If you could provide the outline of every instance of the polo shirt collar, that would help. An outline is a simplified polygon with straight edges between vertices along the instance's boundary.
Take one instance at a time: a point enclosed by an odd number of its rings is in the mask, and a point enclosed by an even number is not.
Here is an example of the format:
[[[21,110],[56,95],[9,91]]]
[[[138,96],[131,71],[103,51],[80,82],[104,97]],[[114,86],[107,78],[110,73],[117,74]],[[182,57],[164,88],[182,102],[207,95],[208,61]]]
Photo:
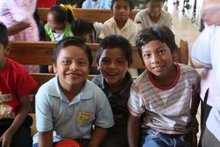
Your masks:
[[[91,99],[93,95],[93,90],[91,90],[90,81],[86,80],[84,85],[82,89],[81,90],[78,95],[76,95],[72,101],[76,101],[74,100],[78,101],[86,99]],[[56,77],[52,79],[49,86],[50,86],[49,91],[50,89],[49,93],[48,91],[49,95],[51,95],[51,96],[59,98],[64,100],[65,99],[61,96],[64,95],[62,91],[61,90],[58,80],[59,79],[57,75]]]

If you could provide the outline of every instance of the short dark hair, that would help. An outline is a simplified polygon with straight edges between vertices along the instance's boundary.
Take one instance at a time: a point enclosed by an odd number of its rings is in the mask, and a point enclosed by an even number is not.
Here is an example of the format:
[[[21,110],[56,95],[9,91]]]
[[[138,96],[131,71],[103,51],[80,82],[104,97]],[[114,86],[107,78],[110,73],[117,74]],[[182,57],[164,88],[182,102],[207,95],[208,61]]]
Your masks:
[[[136,40],[136,46],[138,49],[139,54],[142,59],[142,51],[141,47],[144,45],[145,45],[154,40],[158,40],[162,42],[162,43],[166,43],[166,44],[170,49],[172,54],[175,50],[179,49],[178,48],[175,41],[175,36],[171,30],[166,26],[165,25],[161,25],[161,26],[148,27],[138,32]]]
[[[91,49],[84,41],[76,37],[68,37],[58,42],[55,46],[52,53],[52,62],[55,64],[57,60],[59,54],[61,50],[65,48],[65,47],[72,46],[76,46],[82,49],[87,55],[89,63],[89,66],[91,66],[93,61]]]
[[[129,5],[131,10],[135,8],[134,7],[133,0],[112,0],[111,7],[112,10],[113,8],[113,6],[115,2],[119,1],[123,1],[128,2]]]
[[[148,4],[150,2],[160,2],[158,3],[162,2],[165,3],[165,0],[145,0],[145,3]]]
[[[3,44],[4,48],[7,46],[9,41],[8,37],[8,33],[7,28],[4,24],[0,22],[0,43]]]
[[[80,36],[84,34],[90,33],[94,33],[94,38],[96,38],[96,33],[95,29],[93,25],[94,24],[90,22],[82,19],[76,19],[78,20],[74,20],[71,24],[71,29],[74,36]]]
[[[128,63],[128,65],[129,67],[132,63],[132,49],[131,45],[127,39],[120,35],[110,35],[106,37],[100,42],[100,43],[98,47],[98,50],[96,56],[96,62],[98,63],[101,56],[101,55],[105,49],[111,49],[118,48],[123,52]]]

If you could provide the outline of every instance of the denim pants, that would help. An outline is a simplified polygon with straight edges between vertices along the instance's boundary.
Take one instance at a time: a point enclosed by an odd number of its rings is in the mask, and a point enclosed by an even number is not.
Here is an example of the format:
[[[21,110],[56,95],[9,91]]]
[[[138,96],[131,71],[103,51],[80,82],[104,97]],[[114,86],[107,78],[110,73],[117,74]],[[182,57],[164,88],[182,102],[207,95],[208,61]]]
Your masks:
[[[142,136],[142,147],[191,147],[191,138],[184,134],[171,134],[173,135],[165,134],[161,133],[150,128],[145,130],[144,129]]]

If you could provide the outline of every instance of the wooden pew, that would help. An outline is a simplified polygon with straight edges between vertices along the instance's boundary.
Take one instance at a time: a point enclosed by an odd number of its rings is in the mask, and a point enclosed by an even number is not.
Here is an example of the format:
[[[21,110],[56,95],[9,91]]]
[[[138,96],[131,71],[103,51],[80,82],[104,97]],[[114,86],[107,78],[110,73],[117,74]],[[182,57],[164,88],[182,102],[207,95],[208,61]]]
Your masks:
[[[51,65],[52,63],[51,57],[52,53],[52,50],[55,45],[55,43],[54,42],[46,41],[33,42],[21,41],[18,41],[14,42],[10,42],[11,51],[8,57],[20,63],[20,64],[29,65]],[[40,86],[47,81],[53,77],[54,77],[54,74],[42,73],[31,73],[31,74],[35,79],[38,83],[38,87],[36,89],[33,93],[35,93]],[[132,47],[133,62],[131,66],[133,68],[145,68],[140,58],[137,50],[136,47]],[[96,68],[96,61],[95,61],[98,44],[88,44],[90,47],[92,51],[93,57],[93,62],[92,66]],[[88,78],[90,79],[92,78],[91,74]]]
[[[77,8],[73,9],[73,14],[74,12],[73,16],[77,19],[83,19],[87,20],[91,22],[104,22],[110,18],[112,17],[112,13],[111,10],[103,9],[86,9]],[[49,8],[38,8],[38,11],[40,16],[40,20],[44,22],[45,24],[47,20],[47,14],[49,10]],[[134,20],[135,15],[136,15],[139,10],[135,9],[133,9],[130,18]]]
[[[46,41],[26,42],[28,41],[19,41],[15,42],[11,42],[10,45],[10,46],[12,49],[8,57],[22,64],[27,65],[49,65],[53,62],[51,60],[52,50],[55,45],[55,43],[54,42]],[[131,68],[144,68],[144,66],[140,58],[137,50],[136,47],[132,47],[133,64],[132,62]],[[95,61],[98,44],[96,43],[90,43],[88,44],[92,51],[93,57],[93,62],[92,66],[96,67],[96,61]]]

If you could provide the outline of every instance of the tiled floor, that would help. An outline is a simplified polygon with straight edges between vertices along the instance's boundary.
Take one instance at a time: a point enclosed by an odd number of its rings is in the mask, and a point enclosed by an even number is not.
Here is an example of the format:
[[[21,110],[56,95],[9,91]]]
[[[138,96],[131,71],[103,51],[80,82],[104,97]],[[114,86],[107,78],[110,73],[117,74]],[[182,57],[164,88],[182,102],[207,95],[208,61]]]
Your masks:
[[[176,38],[177,42],[181,39],[186,40],[189,44],[189,49],[200,33],[198,24],[193,23],[191,22],[191,18],[189,18],[189,16],[184,15],[181,10],[181,6],[180,5],[178,9],[175,5],[173,5],[172,1],[169,1],[168,6],[168,12],[170,12],[173,18],[173,28]],[[200,120],[200,107],[197,116],[198,121]],[[200,136],[200,132],[199,131],[197,135],[198,137]]]
[[[183,14],[181,10],[181,5],[178,7],[177,7],[174,5],[173,5],[172,1],[168,1],[168,12],[171,13],[171,14],[173,18],[173,29],[176,36],[177,41],[179,41],[179,39],[187,40],[190,46],[192,45],[192,44],[198,36],[199,34],[199,26],[196,24],[191,22],[191,18],[190,17]]]

